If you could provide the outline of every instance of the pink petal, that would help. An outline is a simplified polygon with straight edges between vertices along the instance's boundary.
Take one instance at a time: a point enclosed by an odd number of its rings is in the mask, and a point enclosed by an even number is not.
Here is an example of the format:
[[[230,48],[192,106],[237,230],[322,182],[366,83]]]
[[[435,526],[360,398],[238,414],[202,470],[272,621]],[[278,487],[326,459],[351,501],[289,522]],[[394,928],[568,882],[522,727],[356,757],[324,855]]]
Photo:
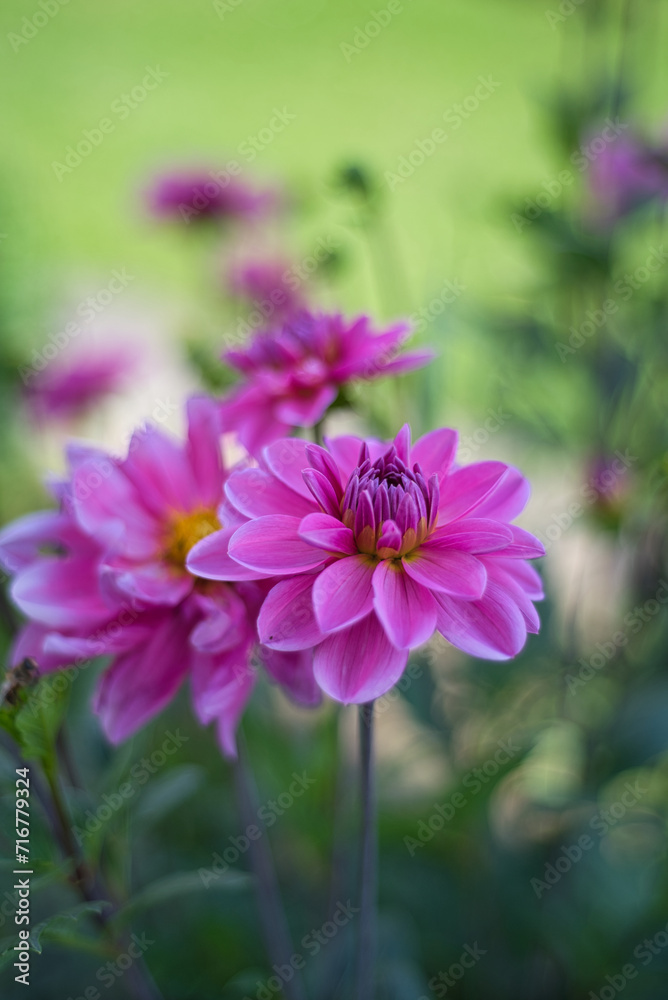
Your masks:
[[[251,580],[263,578],[266,574],[253,570],[241,565],[232,558],[229,553],[230,540],[238,529],[231,527],[211,534],[202,539],[190,550],[186,562],[186,566],[190,573],[201,578],[228,581]]]
[[[142,602],[155,605],[175,606],[187,597],[194,585],[194,578],[186,573],[180,573],[169,567],[157,562],[120,572],[112,566],[101,566],[101,572],[110,571],[114,579],[115,585],[125,594]]]
[[[494,556],[493,562],[501,568],[520,584],[529,597],[533,600],[541,600],[545,597],[542,578],[532,565],[522,560],[511,558],[507,559],[502,557]]]
[[[528,559],[541,557],[545,555],[545,550],[543,545],[537,538],[527,531],[514,525],[509,525],[513,538],[512,543],[502,550],[501,549],[500,556]]]
[[[197,489],[199,502],[204,506],[215,506],[220,500],[225,471],[223,465],[220,441],[221,435],[219,404],[208,397],[192,397],[187,401],[188,433],[187,456]]]
[[[203,724],[217,719],[218,738],[221,748],[227,758],[237,757],[236,732],[239,720],[251,695],[255,680],[255,673],[249,662],[250,646],[242,645],[229,651],[212,655],[199,652],[192,655],[192,674],[191,678],[193,698],[196,714]]]
[[[97,568],[91,560],[76,557],[68,558],[45,558],[37,560],[14,579],[10,591],[13,600],[26,616],[41,624],[57,629],[81,631],[96,626],[109,617],[109,609],[101,597],[97,577]]]
[[[473,599],[481,597],[484,591],[487,577],[483,563],[474,556],[468,553],[427,542],[415,552],[403,559],[403,565],[406,572],[411,578],[425,587],[465,599]]]
[[[277,418],[290,426],[305,427],[311,427],[318,422],[338,394],[338,390],[335,386],[325,385],[313,389],[310,395],[287,397],[277,405],[275,410]]]
[[[302,572],[319,566],[327,560],[327,555],[301,539],[299,535],[301,518],[284,515],[261,517],[247,523],[236,530],[230,542],[229,551],[231,557],[242,564],[267,575],[285,575]]]
[[[496,487],[477,509],[475,514],[479,517],[490,517],[502,521],[511,522],[524,510],[530,494],[530,484],[515,467],[508,467],[506,475],[501,479]]]
[[[513,536],[510,527],[498,521],[482,518],[465,518],[446,524],[441,528],[437,528],[430,540],[464,552],[481,553],[502,549],[512,542]]]
[[[383,695],[395,685],[403,673],[408,657],[408,650],[395,648],[389,640],[374,612],[348,628],[330,635],[314,650],[314,671],[315,679],[326,694],[343,703],[362,703],[371,701]]]
[[[138,560],[151,558],[160,541],[160,526],[154,515],[147,509],[143,497],[112,460],[107,460],[106,464],[93,461],[86,461],[78,467],[73,477],[73,510],[81,527],[104,546],[113,547],[114,551]]]
[[[495,488],[505,474],[508,467],[500,462],[487,461],[473,464],[457,470],[447,476],[441,484],[440,496],[439,519],[441,524],[461,517],[477,509]]]
[[[225,485],[225,492],[228,499],[235,508],[247,517],[251,518],[273,514],[289,514],[295,516],[304,516],[315,510],[315,504],[310,496],[308,500],[296,493],[271,474],[260,468],[250,468],[233,472]]]
[[[359,463],[360,452],[364,441],[360,438],[349,435],[345,435],[334,438],[325,437],[325,442],[341,473],[341,480],[344,485]]]
[[[438,606],[438,630],[453,645],[472,656],[494,660],[508,659],[518,654],[526,641],[526,628],[523,616],[515,603],[502,588],[489,580],[485,593],[481,599],[476,601],[461,601],[438,593],[434,595]]]
[[[315,618],[312,593],[314,583],[317,577],[312,575],[303,575],[281,581],[272,588],[265,600],[259,614],[257,625],[261,642],[281,651],[290,651],[311,648],[324,638]]]
[[[134,485],[137,497],[141,499],[141,504],[160,520],[167,512],[191,510],[201,502],[194,474],[182,443],[168,436],[149,424],[145,429],[135,432],[130,442],[127,460],[122,463],[122,469],[129,482]]]
[[[120,743],[151,719],[171,700],[188,670],[190,659],[188,640],[189,627],[184,615],[170,613],[154,630],[150,639],[119,655],[101,677],[94,703],[94,709],[100,715],[103,728],[110,741],[115,744]]]
[[[308,515],[301,521],[299,534],[302,539],[319,548],[332,553],[341,553],[345,555],[355,555],[357,551],[352,530],[336,518],[324,513],[313,513]]]
[[[77,540],[75,536],[80,535],[79,529],[68,516],[54,510],[31,513],[6,525],[0,533],[0,563],[8,573],[14,573],[30,565],[40,554],[42,547],[50,545],[62,545],[67,551]]]
[[[293,700],[302,705],[312,707],[318,704],[321,700],[321,692],[315,681],[313,673],[313,653],[311,649],[289,652],[283,652],[261,646],[260,654],[264,667],[271,678],[281,685]]]
[[[411,578],[404,570],[403,566],[393,560],[383,560],[377,566],[373,575],[374,609],[392,643],[402,649],[417,647],[430,639],[436,627],[436,604],[429,590]]]
[[[268,445],[264,450],[264,459],[269,469],[280,481],[313,504],[312,509],[316,509],[309,490],[302,477],[302,471],[310,466],[306,452],[307,442],[297,438],[285,438]]]
[[[376,561],[366,555],[356,554],[337,561],[319,573],[313,588],[313,602],[316,618],[321,630],[326,633],[348,626],[369,614],[373,606],[373,590],[372,581]]]
[[[445,428],[441,428],[430,432],[418,439],[412,447],[411,456],[411,465],[418,462],[427,481],[430,475],[437,474],[440,482],[454,461],[457,448],[458,438],[457,431]]]

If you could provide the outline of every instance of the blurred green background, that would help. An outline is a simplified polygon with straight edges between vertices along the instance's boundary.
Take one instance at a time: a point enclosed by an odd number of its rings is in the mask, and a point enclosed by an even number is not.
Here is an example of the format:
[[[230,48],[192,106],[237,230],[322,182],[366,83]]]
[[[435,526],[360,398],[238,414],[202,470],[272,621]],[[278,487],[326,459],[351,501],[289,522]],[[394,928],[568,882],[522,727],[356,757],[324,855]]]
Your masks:
[[[668,783],[668,694],[663,580],[667,578],[668,276],[660,268],[580,350],[561,361],[556,348],[666,236],[664,199],[601,234],[584,222],[585,173],[532,222],[514,223],[608,114],[657,137],[668,111],[668,10],[664,1],[402,0],[400,12],[360,51],[343,49],[385,4],[314,0],[116,4],[68,0],[24,43],[15,39],[40,7],[26,0],[5,0],[0,15],[3,142],[0,154],[0,311],[3,388],[0,503],[2,521],[44,505],[43,472],[62,468],[61,445],[73,432],[117,449],[163,398],[180,403],[189,389],[207,380],[220,346],[240,315],[218,292],[229,246],[151,220],[143,194],[155,173],[191,163],[215,170],[269,124],[277,108],[296,116],[248,165],[259,182],[284,184],[294,199],[293,211],[268,242],[300,260],[324,237],[337,241],[337,264],[314,290],[316,302],[385,319],[431,310],[418,338],[439,353],[425,373],[360,393],[351,426],[390,436],[407,416],[419,432],[443,424],[460,427],[468,440],[462,460],[497,458],[519,464],[535,486],[524,524],[546,541],[544,629],[512,664],[475,663],[441,643],[414,656],[416,678],[383,708],[379,722],[379,792],[381,808],[381,957],[378,999],[609,1000],[623,990],[628,1000],[664,1000],[668,981],[666,802]],[[202,874],[242,831],[229,774],[210,732],[196,728],[185,696],[129,744],[112,753],[88,708],[97,664],[81,674],[69,693],[66,737],[79,779],[65,782],[74,821],[84,822],[174,730],[188,739],[83,845],[91,864],[102,864],[139,932],[153,940],[145,959],[166,998],[243,1000],[269,980],[243,854],[207,890]],[[324,924],[356,887],[352,837],[355,827],[355,711],[298,712],[268,686],[256,692],[244,726],[263,804],[277,797],[305,769],[315,782],[269,832],[296,941]],[[16,369],[73,315],[79,303],[123,267],[134,277],[129,288],[84,335],[93,345],[124,338],[146,350],[144,381],[75,426],[36,427],[25,415]],[[59,850],[42,828],[33,832],[42,885],[32,898],[37,919],[51,922],[33,962],[32,998],[75,998],[97,983],[103,997],[126,997],[124,979],[100,985],[93,923],[56,917],[79,904],[65,884]],[[349,946],[354,920],[306,963],[309,997],[349,997]],[[58,177],[53,164],[106,116],[115,128],[70,172]],[[438,127],[448,136],[401,184],[386,176]],[[13,762],[4,755],[0,843],[12,853]],[[112,110],[147,74],[148,67],[168,74],[126,117]],[[494,92],[455,128],[445,117],[475,92],[481,77],[494,82]],[[341,182],[342,170],[355,166],[376,191],[369,202]],[[611,489],[597,479],[619,450],[631,460]],[[467,947],[485,952],[463,976],[449,973]],[[465,287],[444,310],[432,308],[448,281]],[[2,996],[22,995],[4,967]],[[503,415],[493,433],[484,428],[490,409]],[[499,766],[499,740],[518,748]],[[5,908],[0,938],[13,932]]]

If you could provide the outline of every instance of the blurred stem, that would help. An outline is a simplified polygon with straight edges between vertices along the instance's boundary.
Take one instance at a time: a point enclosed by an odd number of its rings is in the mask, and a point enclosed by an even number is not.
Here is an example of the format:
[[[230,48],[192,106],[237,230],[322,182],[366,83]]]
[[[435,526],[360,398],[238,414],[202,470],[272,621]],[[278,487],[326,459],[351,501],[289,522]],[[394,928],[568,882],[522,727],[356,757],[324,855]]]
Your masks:
[[[248,852],[253,873],[255,877],[259,915],[265,945],[269,960],[275,966],[289,964],[292,956],[296,953],[291,940],[270,848],[267,842],[266,833],[258,839],[250,841]],[[241,822],[246,829],[257,822],[259,803],[255,784],[240,733],[238,758],[232,763]],[[306,996],[299,971],[295,971],[293,978],[282,984],[282,991],[288,1000],[305,1000]]]
[[[373,764],[373,715],[374,701],[362,705],[360,716],[360,764],[362,815],[360,870],[360,907],[356,983],[356,1000],[373,1000],[374,993],[376,953],[377,844],[377,829]]]
[[[101,899],[111,903],[113,912],[115,905],[111,894],[100,878],[93,876],[87,867],[73,836],[71,819],[65,798],[60,785],[57,764],[57,757],[55,752],[43,761],[43,768],[50,795],[57,837],[65,854],[72,861],[74,868],[74,885],[84,902],[93,903]],[[154,983],[141,955],[127,970],[128,994],[138,1000],[161,1000],[161,995]],[[93,918],[100,930],[105,936],[114,954],[119,955],[125,952],[131,943],[130,937],[126,934],[119,938],[111,928],[109,921],[109,913],[93,913]]]
[[[326,412],[321,419],[314,425],[313,430],[314,443],[320,446],[323,446],[324,431],[324,427],[326,418]]]

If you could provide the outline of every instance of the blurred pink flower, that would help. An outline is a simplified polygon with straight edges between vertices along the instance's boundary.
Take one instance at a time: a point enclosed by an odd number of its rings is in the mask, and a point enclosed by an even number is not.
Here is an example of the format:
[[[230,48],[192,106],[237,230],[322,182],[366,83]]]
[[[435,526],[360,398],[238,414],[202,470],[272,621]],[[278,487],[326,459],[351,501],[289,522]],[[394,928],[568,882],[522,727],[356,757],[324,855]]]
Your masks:
[[[652,146],[636,135],[629,134],[620,136],[610,143],[592,160],[589,171],[589,189],[592,200],[592,211],[595,222],[608,226],[614,224],[634,209],[651,200],[668,200],[668,146]]]
[[[311,427],[320,420],[346,384],[358,379],[369,380],[382,376],[408,372],[425,364],[434,356],[428,350],[399,354],[410,328],[408,323],[399,323],[380,333],[373,331],[368,317],[363,316],[349,322],[340,315],[302,313],[285,321],[282,327],[256,334],[246,348],[225,352],[224,359],[244,376],[244,380],[221,404],[223,429],[236,432],[241,442],[251,454],[257,454],[264,445],[285,435],[294,427]]]
[[[530,486],[517,470],[500,462],[483,462],[453,469],[458,436],[450,429],[433,430],[411,446],[409,428],[405,426],[391,445],[347,436],[328,440],[326,449],[292,437],[267,446],[259,468],[236,471],[226,483],[226,498],[249,520],[233,534],[213,533],[192,548],[186,563],[195,574],[212,579],[225,578],[230,557],[254,571],[285,578],[272,588],[260,612],[258,627],[261,640],[272,648],[288,651],[315,647],[315,678],[324,691],[338,701],[360,703],[382,696],[400,679],[411,649],[427,642],[436,629],[451,643],[472,656],[502,661],[519,653],[529,632],[538,632],[539,619],[532,602],[543,597],[539,575],[525,560],[545,554],[542,545],[528,532],[509,523],[525,508]]]
[[[41,372],[35,373],[26,385],[25,394],[34,415],[39,419],[54,417],[65,418],[79,416],[106,396],[121,390],[136,371],[138,362],[137,356],[126,350],[117,349],[92,352],[80,355],[65,364],[50,364]]]
[[[252,259],[248,261],[236,261],[231,263],[227,276],[227,284],[232,295],[247,299],[260,310],[262,318],[274,322],[283,320],[305,307],[305,297],[300,291],[300,284],[289,263],[279,259]]]
[[[33,655],[41,670],[50,670],[103,654],[114,657],[99,683],[94,706],[112,743],[125,739],[164,707],[189,675],[195,710],[202,724],[217,721],[221,746],[227,755],[235,754],[235,728],[254,684],[253,655],[257,650],[256,618],[269,584],[255,581],[262,575],[230,562],[233,580],[213,583],[192,576],[184,566],[191,546],[214,530],[220,539],[230,536],[237,524],[222,528],[218,513],[226,474],[221,461],[217,411],[211,400],[196,397],[188,403],[189,434],[184,446],[150,426],[132,437],[127,458],[119,461],[91,448],[70,451],[71,478],[55,487],[61,509],[29,515],[6,527],[0,535],[0,562],[14,576],[10,595],[29,620],[11,655],[14,663]],[[317,699],[310,654],[260,650],[265,669],[299,701],[312,705]]]
[[[253,219],[263,216],[275,209],[279,201],[277,192],[271,189],[255,190],[245,181],[224,171],[190,170],[166,174],[156,179],[148,194],[148,203],[153,214],[161,218],[178,219],[185,223],[213,220],[217,221]]]

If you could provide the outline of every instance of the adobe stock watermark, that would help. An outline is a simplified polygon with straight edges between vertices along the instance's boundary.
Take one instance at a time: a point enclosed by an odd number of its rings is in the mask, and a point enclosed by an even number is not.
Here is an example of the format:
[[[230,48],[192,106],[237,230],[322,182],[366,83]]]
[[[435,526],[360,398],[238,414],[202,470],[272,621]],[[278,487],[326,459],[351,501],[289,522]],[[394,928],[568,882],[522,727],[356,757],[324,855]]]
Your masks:
[[[245,996],[242,1000],[270,1000],[282,992],[284,984],[291,981],[297,971],[303,970],[306,966],[306,956],[315,957],[359,912],[359,908],[353,905],[351,900],[345,902],[339,901],[329,920],[325,921],[321,927],[313,929],[302,938],[300,943],[304,952],[295,952],[283,965],[273,964],[272,969],[274,974],[265,981],[257,981],[254,997]]]
[[[398,159],[394,170],[385,170],[384,177],[390,191],[394,191],[397,186],[406,182],[449,138],[449,132],[438,126],[428,136],[416,140],[409,152]],[[454,104],[443,113],[442,118],[453,134],[479,109],[480,105],[489,99],[502,85],[491,76],[481,76],[474,90],[461,101]]]
[[[560,341],[555,344],[555,349],[562,363],[577,352],[596,332],[605,326],[608,318],[618,312],[619,304],[616,299],[611,298],[605,300],[600,309],[588,310],[583,321],[578,327],[572,326],[568,329],[571,335],[566,344]],[[659,248],[652,247],[644,263],[630,273],[628,272],[614,282],[613,288],[621,302],[626,302],[650,279],[652,274],[660,270],[668,260],[668,253],[662,244]]]
[[[35,375],[45,370],[49,363],[68,347],[71,341],[79,337],[93,320],[101,315],[135,278],[123,268],[112,271],[110,279],[103,288],[79,302],[74,311],[81,322],[74,321],[67,323],[63,329],[49,335],[48,342],[40,350],[32,349],[31,365],[19,366],[18,371],[24,385],[28,384]]]
[[[637,978],[639,971],[637,964],[630,962],[624,965],[618,973],[605,975],[606,983],[595,992],[590,990],[587,1000],[613,1000],[625,987],[629,982]],[[639,962],[641,967],[646,967],[668,947],[668,924],[650,938],[646,938],[633,949],[633,957]]]
[[[216,852],[212,857],[213,863],[210,868],[199,868],[198,873],[204,888],[209,888],[211,884],[229,871],[231,867],[249,850],[253,842],[259,840],[266,830],[274,826],[280,817],[291,808],[296,799],[300,798],[317,781],[304,771],[301,775],[295,772],[292,776],[293,780],[286,791],[279,794],[276,799],[271,799],[257,809],[257,817],[262,825],[249,824],[240,836],[229,836],[228,841],[229,846],[223,849],[222,855]]]
[[[467,791],[468,795],[459,789],[454,792],[443,802],[434,804],[432,813],[425,819],[418,822],[414,837],[406,836],[402,839],[409,853],[412,858],[418,849],[422,848],[433,839],[436,834],[443,830],[446,824],[451,821],[457,812],[466,806],[470,799],[474,797],[523,749],[519,746],[515,745],[511,737],[497,741],[498,749],[481,766],[472,768],[461,780],[460,785]]]
[[[179,212],[184,222],[188,224],[206,210],[232,182],[233,178],[241,175],[243,167],[240,159],[246,164],[251,164],[277,137],[283,133],[289,124],[296,120],[297,116],[284,106],[280,108],[274,107],[271,117],[266,125],[253,134],[247,136],[238,146],[236,152],[239,159],[229,159],[220,169],[209,171],[210,180],[205,182],[199,187],[194,189],[194,196],[190,202],[179,204]]]
[[[467,971],[471,969],[487,954],[487,950],[480,947],[476,940],[472,945],[464,944],[462,952],[457,961],[451,964],[447,970],[439,972],[429,980],[428,987],[435,997],[440,998],[447,996],[449,990],[456,986],[464,977]],[[431,1000],[423,995],[417,1000]]]
[[[245,0],[213,0],[213,8],[220,19],[223,20],[226,14],[236,10]]]
[[[9,32],[7,37],[12,50],[16,53],[39,33],[60,11],[61,7],[67,4],[70,0],[39,0],[38,7],[30,16],[24,16],[19,30],[15,32]]]
[[[455,278],[444,283],[437,295],[418,311],[410,314],[409,319],[414,328],[416,334],[424,332],[438,316],[444,313],[447,305],[453,304],[468,287]]]
[[[551,9],[544,12],[552,30],[555,30],[557,26],[563,23],[577,10],[587,1],[585,0],[562,0],[556,11]]]
[[[668,603],[668,582],[662,579],[654,598],[649,599],[626,614],[623,621],[626,628],[615,631],[610,637],[608,641],[596,643],[596,651],[587,659],[581,657],[578,661],[580,668],[576,674],[567,673],[565,679],[570,693],[574,695],[611,661],[620,649],[628,644],[630,635],[637,635],[647,623],[651,622]]]
[[[543,180],[541,185],[542,189],[533,199],[525,198],[525,206],[521,214],[516,212],[511,215],[511,220],[517,232],[521,232],[539,218],[561,195],[565,189],[573,186],[576,176],[586,170],[608,146],[618,138],[629,126],[617,117],[613,120],[607,117],[599,133],[584,143],[570,155],[570,161],[576,172],[568,168],[561,170],[556,176]]]
[[[513,419],[512,415],[505,412],[502,406],[497,409],[488,408],[486,420],[469,435],[460,435],[457,456],[457,462],[470,462],[475,455],[489,440],[495,434],[508,422]]]
[[[85,812],[83,825],[74,824],[71,829],[77,843],[80,847],[87,838],[95,834],[131,799],[135,797],[141,788],[149,781],[150,777],[159,771],[165,764],[190,738],[177,729],[175,733],[168,730],[160,747],[143,758],[130,769],[128,781],[122,783],[115,792],[103,794],[102,801],[94,812],[90,809]]]
[[[110,105],[110,112],[113,117],[106,116],[101,118],[94,127],[82,130],[81,137],[75,143],[67,146],[63,160],[52,160],[51,167],[57,179],[61,182],[65,176],[70,174],[102,144],[107,136],[115,132],[119,122],[125,121],[170,74],[157,67],[147,66],[145,74],[141,82],[112,101]]]
[[[639,778],[633,785],[629,782],[625,783],[623,792],[619,799],[607,807],[598,810],[589,822],[588,826],[592,833],[582,833],[575,842],[569,845],[561,845],[560,854],[553,863],[549,862],[545,865],[542,878],[532,877],[530,884],[538,900],[552,888],[589,852],[594,848],[595,844],[605,837],[610,830],[623,820],[649,790],[649,786],[643,786]]]
[[[574,501],[569,504],[566,510],[551,515],[551,523],[541,530],[535,529],[534,533],[548,551],[585,513],[620,477],[624,477],[628,470],[638,459],[630,454],[627,448],[626,452],[616,451],[606,470],[591,477],[580,489],[578,493],[583,502]]]
[[[97,969],[95,976],[96,980],[107,990],[113,987],[135,962],[141,959],[149,948],[156,942],[147,938],[145,933],[139,936],[133,932],[130,936],[130,942],[126,950]],[[81,996],[69,996],[66,1000],[101,1000],[103,995],[94,984],[85,989]]]

